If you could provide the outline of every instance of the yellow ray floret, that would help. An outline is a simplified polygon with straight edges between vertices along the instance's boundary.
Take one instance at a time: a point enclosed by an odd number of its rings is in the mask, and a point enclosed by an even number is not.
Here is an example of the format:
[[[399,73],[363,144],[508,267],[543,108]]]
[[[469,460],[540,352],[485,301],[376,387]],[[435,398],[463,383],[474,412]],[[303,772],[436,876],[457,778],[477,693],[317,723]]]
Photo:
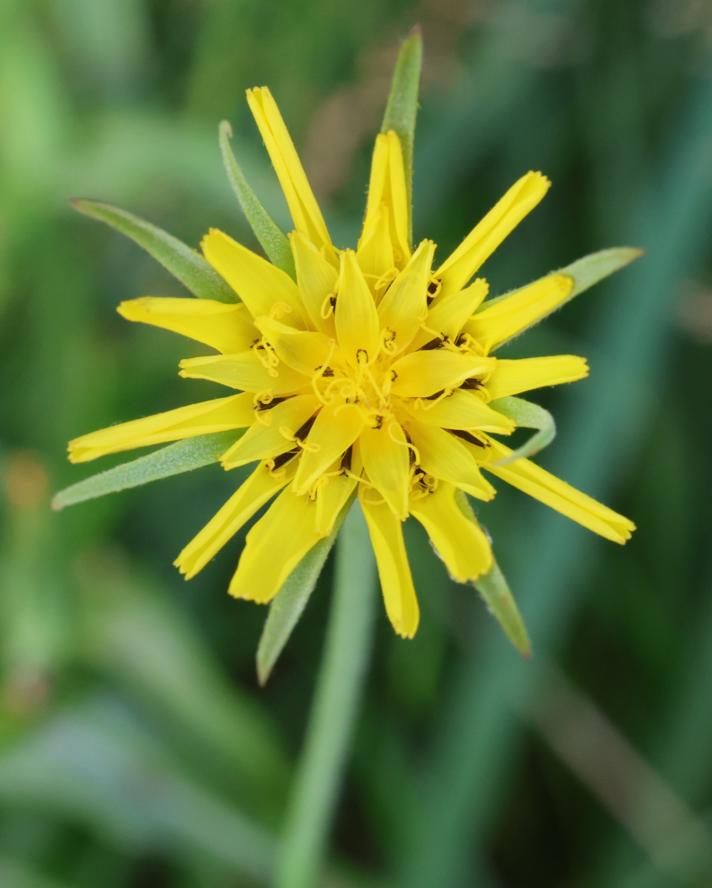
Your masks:
[[[333,255],[333,249],[329,234],[320,209],[278,108],[268,87],[257,87],[247,91],[247,101],[264,142],[281,186],[296,228],[318,247],[324,248],[328,255]]]
[[[584,358],[570,355],[552,356],[513,360],[498,360],[493,371],[486,384],[486,390],[492,400],[499,398],[518,394],[539,388],[577,381],[588,375],[588,364]]]
[[[259,335],[245,306],[238,304],[232,305],[217,301],[205,299],[158,297],[143,297],[121,302],[116,311],[125,319],[162,328],[205,344],[223,353],[237,352],[248,349]]]
[[[388,255],[397,268],[403,268],[410,255],[409,243],[410,213],[402,150],[399,138],[393,130],[377,135],[373,154],[366,210],[362,232],[359,242],[359,256],[374,274],[381,274],[389,270],[386,264]],[[373,262],[374,245],[383,242],[387,232],[389,250],[384,255],[384,263],[380,268]]]
[[[527,459],[519,459],[508,465],[498,465],[497,460],[505,458],[511,454],[511,449],[491,439],[489,451],[489,461],[483,466],[486,470],[574,521],[594,532],[620,545],[628,540],[635,529],[633,522],[571,486]]]
[[[474,275],[489,257],[522,220],[544,197],[550,186],[550,181],[539,172],[529,172],[515,183],[478,224],[439,268],[437,274],[442,281],[444,295],[459,289]]]
[[[444,562],[452,578],[459,583],[475,580],[490,569],[492,562],[492,552],[488,539],[477,522],[466,516],[456,501],[456,488],[452,485],[443,483],[433,492],[411,498],[410,512],[424,527],[436,551]]]
[[[240,394],[224,398],[220,398],[194,404],[120,424],[82,436],[71,441],[68,446],[69,459],[73,462],[86,462],[108,454],[174,441],[215,432],[244,428],[252,422],[252,399],[250,395]]]
[[[419,619],[419,609],[403,539],[401,522],[385,503],[370,502],[367,494],[361,493],[361,502],[376,560],[386,611],[395,631],[404,638],[412,638],[417,630]]]

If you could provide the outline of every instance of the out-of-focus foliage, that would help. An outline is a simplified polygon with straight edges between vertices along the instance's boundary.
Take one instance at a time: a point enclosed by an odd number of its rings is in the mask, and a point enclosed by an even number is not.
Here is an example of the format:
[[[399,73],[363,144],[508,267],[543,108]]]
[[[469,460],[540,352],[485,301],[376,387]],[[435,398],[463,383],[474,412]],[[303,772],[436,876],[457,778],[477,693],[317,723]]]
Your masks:
[[[189,585],[169,566],[178,551],[237,483],[216,466],[53,514],[50,493],[90,473],[63,460],[66,439],[96,427],[210,396],[205,384],[178,380],[174,367],[193,347],[159,331],[132,327],[114,315],[119,300],[142,295],[179,295],[179,285],[130,242],[69,210],[69,197],[95,198],[125,207],[195,246],[208,226],[219,226],[256,246],[222,170],[216,124],[231,120],[238,160],[266,208],[282,226],[287,216],[242,97],[247,86],[270,84],[296,136],[338,244],[352,242],[362,211],[370,142],[379,127],[398,40],[419,20],[425,37],[425,73],[414,157],[415,232],[449,249],[520,173],[541,167],[555,183],[544,205],[507,242],[485,269],[495,295],[596,249],[617,244],[641,245],[647,256],[511,346],[511,354],[574,352],[591,357],[592,377],[541,402],[556,416],[559,436],[541,462],[636,519],[640,529],[626,549],[611,546],[506,489],[482,513],[529,628],[534,656],[522,663],[470,589],[452,585],[415,526],[407,531],[425,618],[414,642],[402,642],[382,622],[334,834],[327,884],[418,886],[521,885],[702,886],[712,883],[712,563],[710,559],[712,272],[709,235],[712,216],[712,9],[690,0],[389,1],[284,3],[164,0],[5,0],[0,5],[0,475],[2,494],[0,554],[0,884],[10,886],[267,885],[323,640],[332,568],[326,570],[266,689],[258,690],[253,657],[266,611],[224,595],[242,537]]]

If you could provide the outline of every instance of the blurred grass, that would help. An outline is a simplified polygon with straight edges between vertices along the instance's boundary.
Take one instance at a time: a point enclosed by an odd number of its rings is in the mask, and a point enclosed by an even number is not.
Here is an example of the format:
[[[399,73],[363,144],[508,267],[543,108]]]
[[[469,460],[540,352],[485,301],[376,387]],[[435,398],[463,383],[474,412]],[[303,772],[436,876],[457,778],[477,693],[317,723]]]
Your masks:
[[[273,16],[258,2],[8,0],[0,5],[0,322],[3,390],[0,399],[0,614],[0,882],[11,886],[266,885],[313,688],[331,582],[329,566],[268,687],[258,691],[252,662],[264,611],[228,600],[223,590],[242,538],[190,585],[169,567],[177,551],[231,490],[216,467],[57,514],[49,512],[50,493],[84,475],[64,463],[65,441],[83,431],[206,396],[205,386],[175,379],[176,362],[193,348],[157,331],[131,329],[113,315],[116,303],[133,295],[180,293],[179,286],[111,232],[69,213],[67,198],[78,195],[116,202],[194,244],[209,225],[221,226],[254,245],[223,175],[217,143],[217,120],[231,119],[240,163],[269,210],[283,224],[287,216],[242,100],[245,87],[270,83],[318,182],[329,193],[327,216],[341,243],[354,235],[362,208],[370,138],[378,127],[397,42],[417,19],[424,25],[426,70],[415,152],[415,233],[450,247],[520,173],[540,167],[555,181],[551,196],[487,266],[494,294],[602,246],[632,242],[648,250],[640,265],[592,292],[512,348],[513,355],[558,349],[590,355],[593,377],[572,391],[541,398],[557,417],[560,436],[543,463],[634,517],[640,529],[627,549],[618,550],[505,491],[482,514],[527,620],[535,651],[533,665],[519,662],[471,590],[452,585],[415,526],[407,535],[425,618],[413,643],[393,638],[381,617],[367,696],[336,824],[327,884],[701,886],[712,883],[711,859],[673,833],[665,870],[631,839],[626,822],[601,808],[593,788],[532,731],[524,709],[548,702],[536,659],[552,660],[606,721],[618,729],[677,797],[708,824],[712,801],[710,555],[710,328],[680,321],[694,294],[700,319],[712,312],[709,238],[712,189],[711,13],[705,4],[669,0],[490,3],[364,0],[357,10],[330,2],[292,3]],[[622,786],[630,818],[656,817],[645,785]],[[605,776],[607,749],[594,743],[588,753]]]

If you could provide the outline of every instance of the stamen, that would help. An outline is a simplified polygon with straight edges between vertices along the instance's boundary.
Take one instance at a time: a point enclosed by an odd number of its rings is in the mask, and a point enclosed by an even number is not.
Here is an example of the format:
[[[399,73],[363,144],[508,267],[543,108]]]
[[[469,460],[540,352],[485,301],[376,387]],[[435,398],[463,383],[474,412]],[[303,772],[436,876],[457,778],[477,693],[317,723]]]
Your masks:
[[[320,315],[323,320],[327,320],[335,311],[336,299],[336,294],[330,293],[324,299],[320,308]]]

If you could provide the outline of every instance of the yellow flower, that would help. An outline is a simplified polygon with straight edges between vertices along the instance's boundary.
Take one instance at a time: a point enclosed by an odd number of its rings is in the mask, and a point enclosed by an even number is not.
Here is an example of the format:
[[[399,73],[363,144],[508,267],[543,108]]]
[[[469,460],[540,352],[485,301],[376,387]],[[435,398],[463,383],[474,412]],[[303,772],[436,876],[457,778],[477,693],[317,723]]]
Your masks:
[[[235,597],[268,603],[307,552],[332,531],[355,494],[359,498],[370,533],[388,617],[399,635],[413,637],[420,614],[401,529],[409,515],[421,523],[455,581],[474,581],[493,567],[490,541],[462,500],[463,493],[482,501],[491,500],[496,490],[483,472],[507,482],[609,540],[624,544],[635,527],[630,521],[523,458],[506,459],[513,451],[499,440],[515,431],[515,421],[498,408],[499,399],[585,377],[588,371],[585,359],[567,354],[509,361],[495,357],[497,348],[574,296],[575,279],[567,274],[552,273],[501,298],[487,301],[488,283],[477,275],[484,262],[545,195],[551,183],[537,171],[522,176],[444,262],[436,262],[434,242],[411,243],[411,209],[401,139],[391,130],[376,138],[363,228],[355,250],[335,247],[274,99],[266,87],[248,91],[248,101],[284,193],[295,228],[289,235],[295,278],[221,232],[212,229],[201,242],[204,257],[240,298],[234,305],[208,299],[143,297],[119,305],[124,318],[165,328],[210,346],[215,354],[181,361],[180,376],[212,381],[239,392],[94,432],[69,443],[70,460],[80,462],[115,452],[227,430],[245,430],[221,456],[225,470],[254,463],[252,474],[178,556],[176,565],[187,578],[193,577],[264,504],[274,501],[250,530],[228,591]]]

